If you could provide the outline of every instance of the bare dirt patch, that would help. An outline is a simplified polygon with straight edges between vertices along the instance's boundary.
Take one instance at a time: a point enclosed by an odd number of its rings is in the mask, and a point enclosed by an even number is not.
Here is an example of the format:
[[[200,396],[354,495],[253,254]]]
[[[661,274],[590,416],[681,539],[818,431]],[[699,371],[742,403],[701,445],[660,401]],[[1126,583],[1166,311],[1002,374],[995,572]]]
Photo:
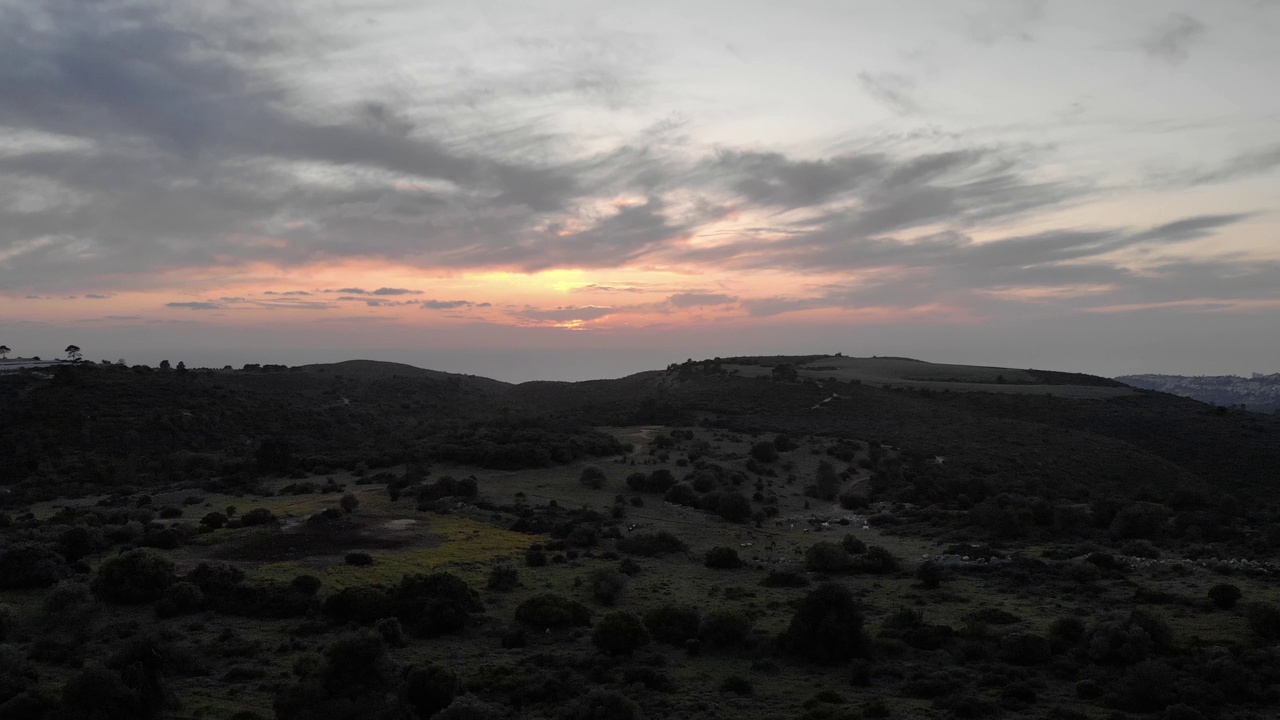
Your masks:
[[[337,520],[309,519],[255,534],[239,541],[225,543],[217,547],[216,555],[219,559],[261,562],[279,562],[317,556],[337,555],[356,550],[391,550],[414,546],[429,546],[439,542],[418,531],[416,520],[408,519],[388,521],[346,517]]]

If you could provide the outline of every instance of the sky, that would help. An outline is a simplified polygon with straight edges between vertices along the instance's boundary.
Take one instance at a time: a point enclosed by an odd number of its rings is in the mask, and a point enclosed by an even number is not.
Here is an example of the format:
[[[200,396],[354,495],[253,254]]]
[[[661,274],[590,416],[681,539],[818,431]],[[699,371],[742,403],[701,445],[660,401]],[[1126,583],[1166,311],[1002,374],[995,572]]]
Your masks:
[[[361,0],[255,3],[238,0],[0,0],[0,341],[18,355],[52,357],[76,343],[88,359],[202,366],[382,359],[509,380],[611,378],[692,358],[758,353],[896,355],[938,361],[1088,372],[1214,374],[1280,371],[1280,8],[1277,0],[777,2],[693,0],[636,3]]]

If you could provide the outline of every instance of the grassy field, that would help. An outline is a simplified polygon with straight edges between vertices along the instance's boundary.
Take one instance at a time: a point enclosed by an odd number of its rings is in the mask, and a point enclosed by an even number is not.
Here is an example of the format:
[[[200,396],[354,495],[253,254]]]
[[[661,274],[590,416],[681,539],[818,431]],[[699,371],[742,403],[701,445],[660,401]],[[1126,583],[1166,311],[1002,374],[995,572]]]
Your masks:
[[[502,649],[499,639],[522,600],[547,591],[580,601],[599,613],[621,608],[638,614],[669,602],[712,611],[737,609],[751,619],[750,641],[761,646],[785,629],[805,588],[764,587],[759,583],[772,568],[802,569],[805,550],[815,542],[852,534],[895,555],[903,569],[887,575],[835,576],[861,600],[872,635],[904,609],[918,611],[926,621],[963,633],[973,630],[976,611],[1003,611],[1013,624],[981,630],[1000,633],[1016,629],[1045,633],[1057,618],[1091,616],[1135,606],[1135,587],[1161,590],[1185,600],[1159,607],[1183,647],[1205,642],[1238,642],[1249,635],[1243,615],[1232,611],[1207,612],[1203,606],[1207,589],[1223,577],[1195,566],[1176,573],[1162,564],[1132,571],[1122,579],[1100,579],[1076,585],[1011,582],[997,575],[951,571],[939,589],[924,590],[911,573],[922,555],[939,552],[943,542],[886,533],[864,525],[865,516],[804,495],[831,439],[803,436],[763,473],[748,473],[777,499],[778,515],[760,524],[736,524],[626,488],[627,474],[668,468],[678,477],[686,473],[688,447],[705,441],[709,457],[725,467],[747,471],[752,444],[775,437],[690,427],[674,448],[656,448],[652,439],[671,434],[672,427],[648,426],[605,429],[635,446],[631,454],[595,463],[608,477],[603,488],[593,490],[577,481],[586,464],[499,473],[461,466],[434,466],[432,476],[477,477],[481,500],[500,507],[516,504],[609,511],[622,495],[624,534],[669,531],[689,545],[688,553],[639,559],[614,607],[601,606],[587,583],[592,573],[620,567],[610,540],[579,552],[553,551],[546,567],[525,567],[524,550],[551,540],[545,535],[512,532],[509,517],[462,502],[447,515],[416,510],[410,498],[392,502],[384,484],[357,485],[349,473],[311,478],[320,484],[332,479],[361,501],[354,512],[324,526],[325,538],[303,543],[311,515],[337,506],[342,493],[258,497],[205,494],[195,503],[191,492],[156,493],[151,500],[156,507],[187,503],[183,517],[173,521],[195,527],[204,513],[234,504],[239,514],[265,507],[281,518],[277,525],[205,532],[170,554],[184,570],[211,559],[240,565],[252,580],[286,583],[303,573],[321,579],[324,594],[365,584],[395,585],[405,574],[450,571],[481,592],[486,611],[478,626],[464,634],[395,648],[392,652],[403,665],[443,662],[464,678],[500,665],[523,666],[543,654],[590,652],[588,630],[531,635],[528,648]],[[795,718],[813,708],[815,693],[833,689],[854,709],[882,702],[894,717],[939,717],[929,700],[899,695],[890,688],[912,665],[863,687],[850,685],[847,670],[769,663],[750,651],[686,653],[670,648],[655,648],[665,657],[663,671],[680,690],[676,701],[642,692],[650,705],[672,716],[720,718]],[[296,635],[291,624],[207,614],[160,620],[144,608],[108,608],[93,621],[107,627],[121,624],[151,627],[200,653],[201,671],[170,679],[180,703],[174,718],[228,718],[238,712],[253,711],[265,717],[276,686],[289,680],[295,661],[322,646],[326,638]],[[1046,676],[1037,681],[1042,704],[1076,705],[1075,679]],[[702,562],[707,549],[732,546],[746,562],[739,570],[709,570]],[[501,563],[518,567],[520,586],[504,593],[485,589],[490,569]],[[1280,601],[1276,587],[1239,576],[1233,579],[1251,600]],[[732,674],[752,679],[755,689],[751,698],[722,693],[719,685]],[[16,602],[26,622],[39,623],[38,595]],[[359,551],[373,556],[371,567],[348,566],[344,554]],[[949,668],[947,657],[936,656],[918,667],[918,673]],[[857,491],[867,480],[866,470],[856,470],[841,489]],[[66,678],[66,667],[40,667],[50,678]],[[998,701],[997,688],[977,689],[978,695]],[[1020,552],[1033,558],[1049,548],[1025,547]],[[38,508],[45,515],[56,511],[56,502]],[[1081,717],[1105,717],[1093,707]],[[274,490],[294,481],[275,480]]]

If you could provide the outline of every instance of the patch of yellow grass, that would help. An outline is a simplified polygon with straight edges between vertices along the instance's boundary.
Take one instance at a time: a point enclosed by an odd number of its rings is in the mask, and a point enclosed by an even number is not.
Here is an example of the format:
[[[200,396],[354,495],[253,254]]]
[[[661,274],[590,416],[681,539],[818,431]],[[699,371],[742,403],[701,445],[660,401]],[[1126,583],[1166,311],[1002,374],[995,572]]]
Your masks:
[[[392,585],[399,582],[403,575],[448,569],[473,583],[486,576],[488,565],[498,558],[519,556],[534,540],[531,536],[502,529],[474,519],[454,516],[432,518],[429,527],[430,533],[438,542],[429,546],[373,553],[374,565],[366,567],[347,566],[341,558],[320,558],[264,564],[248,572],[255,579],[287,582],[298,575],[309,574],[318,577],[329,591],[347,587],[374,584]]]

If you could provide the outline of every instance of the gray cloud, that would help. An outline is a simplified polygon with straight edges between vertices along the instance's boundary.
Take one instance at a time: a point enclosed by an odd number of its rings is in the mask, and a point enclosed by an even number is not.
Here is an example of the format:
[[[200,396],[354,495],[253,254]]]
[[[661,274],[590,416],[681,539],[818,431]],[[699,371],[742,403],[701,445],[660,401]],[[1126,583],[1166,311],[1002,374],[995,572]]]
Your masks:
[[[900,73],[882,72],[873,74],[863,71],[856,75],[864,91],[896,112],[903,115],[913,114],[920,111],[920,106],[912,96],[915,89],[915,80],[909,76]]]
[[[491,307],[491,303],[476,303],[464,300],[452,300],[448,301],[434,300],[427,300],[419,303],[423,309],[438,310],[442,310],[462,308],[484,308]]]
[[[530,307],[516,313],[517,316],[528,320],[544,322],[590,321],[621,312],[617,308],[594,306],[588,306],[568,306],[549,309],[539,309]]]
[[[1190,49],[1206,32],[1206,26],[1194,17],[1181,13],[1176,13],[1169,16],[1146,37],[1140,43],[1141,47],[1150,56],[1174,64],[1180,63],[1188,58]]]
[[[107,299],[113,296],[110,295],[95,294],[86,294],[84,297],[88,299]]]
[[[206,302],[193,301],[189,302],[172,302],[166,303],[165,307],[176,308],[181,308],[193,310],[212,310],[223,309],[223,306],[215,302]]]
[[[738,299],[730,295],[715,293],[686,292],[668,296],[667,301],[676,307],[683,308],[725,305],[735,303]]]

